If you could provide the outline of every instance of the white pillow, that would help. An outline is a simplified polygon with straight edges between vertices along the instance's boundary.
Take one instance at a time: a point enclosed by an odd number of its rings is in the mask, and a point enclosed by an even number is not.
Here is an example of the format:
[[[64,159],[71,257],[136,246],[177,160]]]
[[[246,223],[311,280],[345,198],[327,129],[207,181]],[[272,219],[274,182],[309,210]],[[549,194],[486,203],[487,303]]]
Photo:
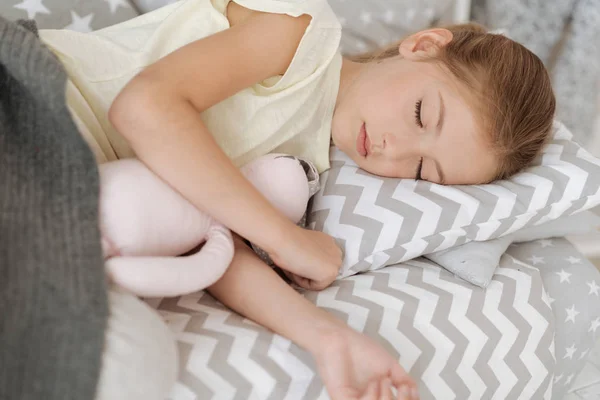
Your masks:
[[[600,161],[572,141],[572,134],[560,122],[554,122],[553,137],[542,153],[530,167],[510,179],[483,185],[468,185],[446,186],[410,179],[395,179],[376,176],[359,169],[356,164],[337,148],[331,150],[332,168],[321,175],[322,186],[312,200],[307,220],[309,228],[322,231],[336,238],[345,252],[340,278],[360,272],[377,269],[472,241],[483,241],[507,235],[522,228],[536,225],[591,208],[600,203]]]

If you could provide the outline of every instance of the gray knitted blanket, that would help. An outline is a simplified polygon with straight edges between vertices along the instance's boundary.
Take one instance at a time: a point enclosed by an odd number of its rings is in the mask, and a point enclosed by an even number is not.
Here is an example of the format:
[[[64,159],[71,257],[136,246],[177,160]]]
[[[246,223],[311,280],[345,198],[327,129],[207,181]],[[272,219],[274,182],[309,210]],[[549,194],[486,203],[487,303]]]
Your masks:
[[[94,400],[100,370],[107,314],[107,297],[98,226],[98,174],[93,155],[79,134],[65,105],[66,74],[57,60],[37,39],[35,26],[30,23],[19,25],[0,18],[0,400]]]

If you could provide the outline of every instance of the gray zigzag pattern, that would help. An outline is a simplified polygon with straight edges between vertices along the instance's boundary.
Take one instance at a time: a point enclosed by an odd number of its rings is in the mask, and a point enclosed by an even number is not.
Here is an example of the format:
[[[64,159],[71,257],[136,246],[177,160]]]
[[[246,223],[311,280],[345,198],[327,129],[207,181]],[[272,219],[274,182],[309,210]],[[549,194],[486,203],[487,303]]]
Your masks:
[[[424,212],[407,203],[401,201],[392,197],[397,187],[397,181],[389,179],[385,179],[375,201],[376,205],[389,210],[403,217],[402,228],[403,232],[413,237],[415,232],[419,225]],[[394,248],[404,243],[396,242]],[[360,254],[371,254],[373,250],[369,248],[370,252],[362,253]]]
[[[487,336],[487,340],[473,366],[473,369],[484,383],[486,387],[486,391],[481,398],[492,398],[493,394],[498,388],[500,384],[495,373],[489,364],[494,349],[500,341],[502,334],[496,327],[483,313],[483,306],[485,299],[485,291],[467,284],[464,281],[458,280],[452,274],[446,270],[440,270],[439,279],[448,283],[461,285],[465,288],[470,290],[470,303],[464,316],[468,319],[481,330],[483,334]],[[453,365],[451,369],[449,365],[442,371],[442,376],[450,376],[444,380],[450,385],[450,380],[459,380],[464,383],[461,378],[452,374],[447,374],[446,370],[450,370],[457,369],[460,360],[457,360],[456,366]],[[456,397],[458,398],[468,398],[471,393],[469,389],[465,386],[466,392]],[[464,347],[460,353],[462,356],[468,344],[467,338],[463,336],[465,338]],[[444,315],[436,317],[441,319]],[[455,326],[456,330],[461,328]]]
[[[258,335],[248,357],[254,361],[272,376],[277,383],[274,389],[266,399],[269,400],[278,400],[284,398],[286,393],[289,391],[293,378],[268,356],[269,348],[275,337],[273,333],[256,324],[252,323],[246,319],[241,318],[227,318],[228,325],[253,331]]]
[[[519,378],[516,384],[508,394],[506,398],[515,399],[519,399],[526,384],[532,377],[526,366],[519,357],[525,348],[527,338],[531,332],[531,325],[527,322],[513,305],[516,294],[516,281],[512,278],[498,273],[494,279],[503,283],[503,295],[500,301],[500,306],[505,310],[511,310],[511,312],[504,312],[505,317],[516,327],[518,334],[509,351],[505,356],[504,360],[514,374]],[[527,380],[522,378],[527,377]]]
[[[365,216],[354,213],[364,188],[360,186],[341,184],[336,184],[334,188],[336,195],[345,197],[343,208],[340,215],[339,223],[357,227],[370,234],[364,235],[363,240],[360,244],[359,254],[366,254],[374,248],[374,241],[381,233],[383,226],[381,221]]]
[[[554,340],[555,325],[555,321],[552,309],[550,306],[540,303],[539,300],[542,296],[544,290],[543,281],[537,268],[529,266],[528,271],[532,277],[531,282],[531,286],[528,301],[529,305],[542,315],[549,325],[545,332],[536,349],[535,354],[544,365],[555,366],[555,358],[551,351],[551,347]],[[532,397],[534,399],[543,399],[547,388],[551,384],[552,374],[548,374],[541,385],[536,391]],[[523,259],[518,261],[526,263]],[[523,267],[518,268],[523,271]]]
[[[486,386],[486,389],[481,398],[486,399],[492,398],[493,394],[497,391],[500,385],[498,378],[490,364],[491,358],[494,350],[501,339],[502,333],[487,316],[483,313],[483,307],[485,303],[485,290],[474,290],[467,311],[470,320],[486,335],[488,339],[484,345],[473,367]],[[443,274],[443,279],[450,280],[450,274]]]
[[[554,337],[555,328],[554,324],[554,320],[551,308],[549,306],[545,307],[541,306],[539,307],[534,307],[549,323],[548,329],[546,330],[535,351],[536,356],[546,365],[554,365],[554,358],[551,352],[551,347]],[[537,303],[535,299],[542,298],[543,288],[543,282],[541,277],[538,279],[532,279],[531,291],[528,300],[529,304],[532,306]],[[542,389],[547,387],[551,384],[552,374],[548,374],[542,384],[537,390],[532,397],[533,399],[544,398],[546,390]]]
[[[422,334],[413,324],[404,323],[404,321],[414,321],[420,303],[420,299],[404,292],[393,288],[390,284],[391,280],[399,280],[398,276],[384,274],[383,272],[376,271],[371,273],[378,277],[383,277],[375,281],[373,289],[399,299],[404,303],[401,313],[399,322],[398,331],[401,331],[421,352],[411,369],[408,371],[413,377],[422,376],[423,372],[432,360],[435,352],[435,348]],[[407,270],[407,274],[406,283],[418,286],[422,273],[421,269],[408,268],[400,266],[392,266],[387,270],[403,268]],[[420,384],[420,395],[421,399],[433,398],[433,396],[426,386]],[[395,351],[391,354],[396,354],[400,357]]]
[[[468,340],[462,332],[449,320],[450,312],[454,298],[451,293],[437,286],[422,281],[423,288],[438,296],[438,302],[431,323],[435,327],[444,335],[453,342],[454,345],[446,364],[440,372],[440,376],[453,391],[456,398],[461,399],[468,398],[470,391],[457,372],[462,357],[469,344]]]
[[[453,200],[443,196],[431,190],[432,189],[432,185],[426,182],[419,182],[417,189],[419,194],[443,208],[443,210],[452,216],[456,216],[461,206],[461,204]],[[440,218],[437,224],[435,231],[447,230],[452,228],[455,220],[454,218]]]
[[[338,290],[335,296],[337,302],[369,310],[364,331],[384,346],[390,353],[401,357],[379,332],[384,312],[395,312],[386,308],[386,304],[364,297],[370,293],[385,293],[403,302],[398,331],[408,338],[421,352],[409,372],[418,379],[432,362],[437,348],[413,324],[421,300],[393,287],[397,285],[408,284],[438,297],[437,305],[431,323],[453,343],[450,356],[440,375],[452,390],[456,398],[468,398],[471,392],[468,386],[456,372],[468,345],[468,339],[456,325],[449,320],[449,312],[453,301],[457,301],[451,292],[436,286],[435,281],[426,284],[423,279],[425,269],[440,268],[431,262],[421,259],[382,270],[365,274],[373,278],[371,287],[357,286],[355,280],[337,281],[334,285]],[[188,309],[177,299],[163,299],[159,308],[170,312],[187,314],[191,317],[184,331],[189,334],[212,337],[217,342],[207,364],[209,368],[236,388],[235,399],[246,399],[256,382],[249,382],[240,372],[240,366],[230,364],[232,345],[241,333],[232,335],[206,328],[207,312]],[[248,356],[277,381],[276,387],[265,399],[279,399],[288,395],[305,400],[319,399],[324,389],[316,372],[310,379],[307,392],[302,396],[291,392],[291,384],[297,379],[292,370],[283,369],[268,356],[269,346],[273,343],[274,335],[269,331],[231,312],[222,324],[246,330],[258,335]],[[484,316],[482,310],[485,292],[474,288],[444,270],[439,269],[439,280],[461,286],[471,291],[469,306],[465,316],[480,328],[488,339],[473,367],[487,387],[484,398],[492,398],[499,385],[493,366],[489,364],[492,352],[501,339],[501,333],[489,319]],[[527,336],[532,327],[512,305],[516,290],[516,280],[500,274],[495,278],[504,284],[502,299],[498,311],[519,328],[519,335],[504,360],[519,380],[507,398],[519,398],[531,375],[519,358],[522,354]],[[202,376],[195,376],[193,372],[182,369],[179,381],[202,398],[218,398],[202,380]],[[548,320],[552,320],[548,307],[540,301],[542,284],[533,279],[535,283],[527,300],[531,306]],[[550,328],[537,348],[535,353],[546,366],[551,355],[549,348],[554,333]],[[293,344],[289,350],[283,350],[296,356],[307,368],[316,371],[314,363],[308,354]],[[219,312],[229,312],[209,295],[204,295],[198,302],[204,306]],[[193,354],[193,347],[179,340],[182,366],[186,365]],[[537,270],[516,266],[504,257],[503,268],[519,269],[534,276]],[[421,385],[421,399],[428,400],[436,398],[425,385]],[[533,398],[546,391],[551,376],[547,376]],[[345,321],[348,315],[332,306],[327,309]],[[306,292],[306,297],[315,304],[322,293]]]
[[[161,309],[176,312],[189,314],[192,312],[190,320],[185,329],[186,331],[213,338],[217,343],[211,356],[208,362],[208,367],[221,377],[225,377],[228,382],[235,382],[236,391],[235,400],[241,400],[245,399],[252,389],[252,383],[247,380],[238,370],[235,366],[231,366],[227,361],[235,340],[235,336],[212,330],[205,328],[205,322],[208,314],[197,310],[190,310],[178,304],[180,298],[175,298],[171,299],[165,299],[161,305]],[[187,374],[179,379],[187,386],[194,389],[200,398],[211,398],[218,394],[214,393],[203,384],[201,388],[197,387],[198,381],[190,381],[186,379],[192,374]],[[203,295],[199,302],[203,305],[221,311],[229,311],[209,295]],[[237,314],[232,313],[228,316],[228,320],[243,319]],[[199,392],[203,387],[209,393]],[[187,354],[185,359],[189,358],[189,354]],[[186,368],[183,364],[181,367]]]

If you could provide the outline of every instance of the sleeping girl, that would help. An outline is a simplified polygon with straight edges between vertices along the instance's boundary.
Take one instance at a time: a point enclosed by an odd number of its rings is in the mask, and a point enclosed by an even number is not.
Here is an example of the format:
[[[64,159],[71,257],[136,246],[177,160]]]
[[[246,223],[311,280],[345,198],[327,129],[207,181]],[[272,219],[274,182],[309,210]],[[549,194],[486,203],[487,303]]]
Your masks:
[[[183,0],[102,31],[83,34],[61,30],[41,30],[40,37],[61,61],[68,72],[67,100],[76,124],[101,163],[134,157],[191,205],[233,231],[234,255],[226,271],[207,290],[225,305],[296,343],[312,354],[331,399],[418,399],[417,385],[384,348],[305,299],[260,258],[248,243],[261,247],[295,284],[310,290],[321,290],[333,282],[343,259],[334,239],[321,232],[303,229],[274,206],[239,170],[268,153],[283,153],[308,162],[320,173],[329,168],[329,146],[336,145],[368,173],[395,178],[420,179],[441,184],[476,184],[506,178],[524,168],[536,157],[549,135],[556,105],[548,74],[540,60],[520,44],[471,24],[420,31],[377,52],[351,58],[340,55],[341,26],[326,0]]]

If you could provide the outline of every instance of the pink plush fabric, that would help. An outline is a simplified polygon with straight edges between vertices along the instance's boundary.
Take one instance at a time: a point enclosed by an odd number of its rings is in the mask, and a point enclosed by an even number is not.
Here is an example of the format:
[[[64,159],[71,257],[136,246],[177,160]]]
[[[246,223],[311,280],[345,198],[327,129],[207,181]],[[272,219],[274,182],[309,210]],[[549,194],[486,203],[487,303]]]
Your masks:
[[[223,274],[231,262],[234,251],[233,241],[229,230],[206,214],[200,211],[151,171],[137,159],[124,159],[100,165],[100,222],[107,275],[111,280],[139,296],[154,297],[165,297],[181,295],[201,290],[215,283]],[[293,221],[298,222],[305,212],[309,197],[309,189],[305,172],[297,159],[283,155],[271,154],[260,158],[242,168],[242,172],[271,203]],[[200,251],[186,256],[179,256],[205,243]]]

